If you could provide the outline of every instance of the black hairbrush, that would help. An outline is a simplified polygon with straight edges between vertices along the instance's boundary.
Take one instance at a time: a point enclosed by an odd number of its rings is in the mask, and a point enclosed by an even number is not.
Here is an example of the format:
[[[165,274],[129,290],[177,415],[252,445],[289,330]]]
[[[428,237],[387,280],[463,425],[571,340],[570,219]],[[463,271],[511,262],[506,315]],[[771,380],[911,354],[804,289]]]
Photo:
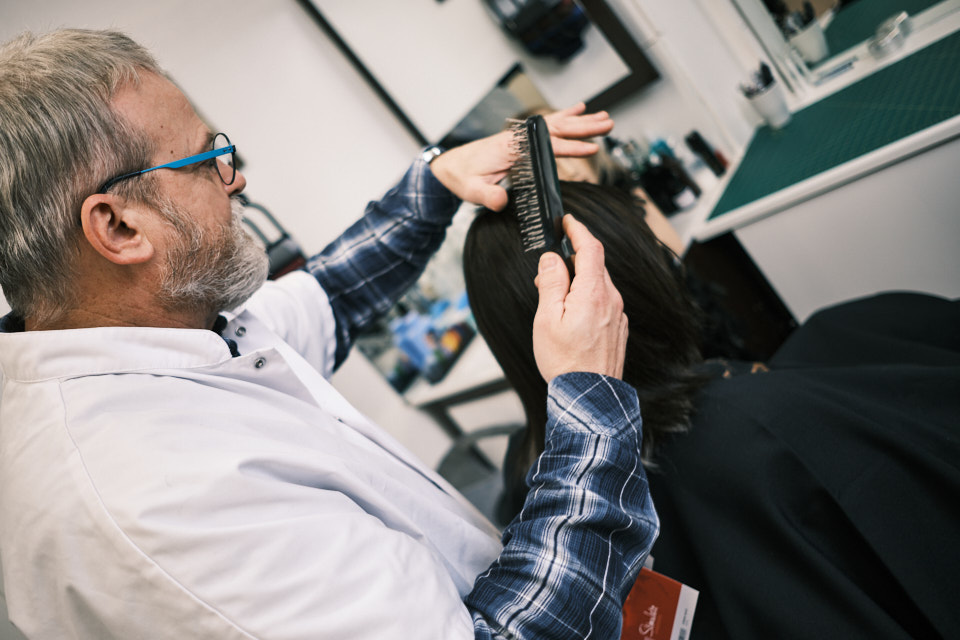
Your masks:
[[[510,172],[510,178],[524,251],[553,251],[562,255],[572,275],[572,247],[562,228],[563,209],[555,160],[546,122],[542,116],[534,115],[523,121],[510,121],[516,160]]]

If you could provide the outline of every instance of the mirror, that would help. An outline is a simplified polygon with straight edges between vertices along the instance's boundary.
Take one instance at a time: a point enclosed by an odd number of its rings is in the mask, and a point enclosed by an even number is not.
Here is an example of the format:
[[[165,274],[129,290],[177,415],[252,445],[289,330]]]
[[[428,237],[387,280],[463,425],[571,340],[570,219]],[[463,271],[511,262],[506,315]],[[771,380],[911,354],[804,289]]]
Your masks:
[[[890,18],[904,12],[909,16],[913,29],[933,24],[942,16],[960,9],[960,0],[731,0],[776,65],[787,67],[796,65],[801,75],[814,85],[834,75],[832,71],[847,68],[859,57],[871,55],[867,46],[875,37],[879,26]],[[792,76],[789,69],[780,68],[781,75]]]

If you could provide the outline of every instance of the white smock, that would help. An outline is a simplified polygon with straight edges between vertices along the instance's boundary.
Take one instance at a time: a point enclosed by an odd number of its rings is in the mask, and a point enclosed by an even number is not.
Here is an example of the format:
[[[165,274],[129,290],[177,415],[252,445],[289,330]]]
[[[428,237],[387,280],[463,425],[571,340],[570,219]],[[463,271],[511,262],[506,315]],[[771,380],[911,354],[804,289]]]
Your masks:
[[[441,478],[348,404],[326,379],[333,367],[334,317],[323,290],[310,274],[298,272],[264,286],[230,322],[222,334],[237,341],[241,356],[232,358],[225,340],[211,331],[156,328],[102,328],[0,334],[0,548],[10,619],[30,638],[277,638],[473,638],[473,623],[461,599],[500,551],[497,530]]]

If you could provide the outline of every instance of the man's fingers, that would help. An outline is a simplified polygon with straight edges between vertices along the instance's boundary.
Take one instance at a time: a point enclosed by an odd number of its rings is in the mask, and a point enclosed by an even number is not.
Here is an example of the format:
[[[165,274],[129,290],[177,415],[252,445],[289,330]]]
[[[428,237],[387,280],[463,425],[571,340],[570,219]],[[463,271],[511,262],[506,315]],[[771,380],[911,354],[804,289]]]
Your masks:
[[[551,136],[551,145],[556,156],[561,157],[584,157],[594,155],[599,149],[599,145],[595,143],[578,140],[572,140],[559,137]]]
[[[537,277],[535,282],[539,292],[539,299],[537,315],[541,320],[552,320],[562,316],[565,298],[569,290],[570,285],[569,274],[560,256],[553,252],[545,252],[540,258]]]
[[[580,139],[590,138],[607,134],[612,130],[614,124],[608,113],[604,111],[588,114],[584,114],[586,106],[582,102],[544,117],[552,138],[552,144],[557,155],[576,156],[590,155],[596,152],[598,148],[594,146],[572,145],[567,143]]]
[[[552,134],[572,138],[578,138],[591,137],[608,133],[614,126],[613,120],[604,112],[582,116],[572,116],[552,123],[548,122],[548,127]]]
[[[623,312],[622,298],[610,280],[605,268],[603,247],[581,223],[568,214],[564,219],[564,229],[575,248],[576,274],[572,284],[565,265],[559,255],[549,252],[541,256],[536,284],[539,290],[539,303],[534,321],[533,334],[534,353],[540,372],[548,382],[558,375],[574,371],[584,371],[622,378],[629,322]]]
[[[467,200],[481,205],[493,211],[500,211],[507,205],[508,199],[508,195],[506,191],[503,187],[496,184],[480,184],[473,189],[470,197],[466,198]]]
[[[568,214],[564,216],[563,221],[564,232],[570,240],[575,254],[575,268],[577,277],[592,278],[603,278],[605,273],[604,254],[603,246],[587,229],[584,225]]]
[[[563,109],[554,112],[544,117],[548,122],[552,119],[558,119],[571,116],[575,116],[583,114],[586,110],[586,104],[581,101]]]

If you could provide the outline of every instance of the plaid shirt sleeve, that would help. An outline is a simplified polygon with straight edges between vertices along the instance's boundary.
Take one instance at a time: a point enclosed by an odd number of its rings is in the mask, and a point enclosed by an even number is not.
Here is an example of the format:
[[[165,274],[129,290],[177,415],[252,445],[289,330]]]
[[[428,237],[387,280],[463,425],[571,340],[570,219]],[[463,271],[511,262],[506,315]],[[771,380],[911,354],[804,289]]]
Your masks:
[[[641,420],[636,391],[622,381],[594,374],[572,373],[554,379],[549,386],[546,448],[527,478],[531,488],[523,510],[503,532],[504,549],[495,563],[479,577],[465,601],[473,616],[476,638],[544,639],[620,638],[622,605],[660,530],[640,458]]]
[[[381,199],[368,205],[364,216],[321,252],[307,262],[306,269],[317,279],[329,298],[337,325],[337,345],[335,353],[335,367],[343,362],[356,335],[377,318],[386,313],[408,288],[414,284],[444,239],[445,231],[461,202],[434,177],[425,161],[418,159],[410,168],[400,182]]]

